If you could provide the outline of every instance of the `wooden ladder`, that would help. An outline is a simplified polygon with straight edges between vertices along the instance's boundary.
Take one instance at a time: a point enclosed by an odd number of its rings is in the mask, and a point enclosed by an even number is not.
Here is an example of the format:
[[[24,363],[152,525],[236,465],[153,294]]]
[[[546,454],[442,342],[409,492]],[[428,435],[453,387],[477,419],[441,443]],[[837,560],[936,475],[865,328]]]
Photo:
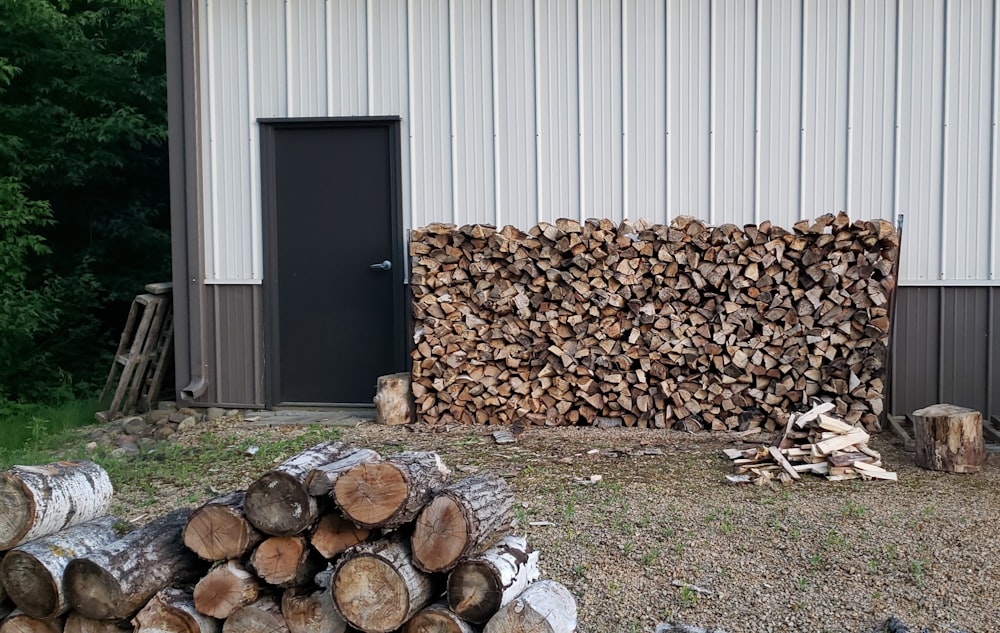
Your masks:
[[[133,301],[106,383],[101,395],[101,404],[108,402],[108,409],[98,414],[101,419],[112,420],[140,409],[148,410],[157,399],[172,358],[173,332],[172,283],[147,284],[146,293],[138,295]]]

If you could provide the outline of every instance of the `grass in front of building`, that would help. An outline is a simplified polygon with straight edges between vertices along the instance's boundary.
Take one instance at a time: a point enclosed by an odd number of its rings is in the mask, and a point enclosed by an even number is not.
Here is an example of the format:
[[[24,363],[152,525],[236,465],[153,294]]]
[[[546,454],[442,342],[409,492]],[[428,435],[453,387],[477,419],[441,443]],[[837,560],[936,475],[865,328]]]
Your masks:
[[[56,405],[46,405],[13,403],[0,400],[0,467],[5,468],[14,463],[21,463],[50,447],[55,446],[65,441],[65,436],[68,431],[95,423],[95,414],[99,409],[98,399],[72,399]]]

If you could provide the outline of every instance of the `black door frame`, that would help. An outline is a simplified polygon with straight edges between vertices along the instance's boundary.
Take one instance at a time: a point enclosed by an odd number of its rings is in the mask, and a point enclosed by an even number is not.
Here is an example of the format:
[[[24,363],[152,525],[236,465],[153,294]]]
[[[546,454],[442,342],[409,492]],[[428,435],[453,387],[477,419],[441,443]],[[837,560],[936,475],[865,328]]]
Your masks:
[[[280,347],[278,320],[278,305],[280,289],[277,283],[279,262],[277,255],[277,203],[275,149],[275,131],[283,129],[313,129],[371,127],[387,128],[389,133],[391,230],[397,264],[391,270],[393,289],[393,318],[392,347],[394,351],[395,371],[405,371],[407,350],[405,329],[407,324],[405,273],[408,267],[407,253],[403,239],[402,214],[401,117],[396,116],[257,118],[260,130],[263,255],[263,309],[265,404],[269,407],[286,405],[303,406],[373,405],[369,403],[339,403],[335,402],[307,403],[279,401]]]

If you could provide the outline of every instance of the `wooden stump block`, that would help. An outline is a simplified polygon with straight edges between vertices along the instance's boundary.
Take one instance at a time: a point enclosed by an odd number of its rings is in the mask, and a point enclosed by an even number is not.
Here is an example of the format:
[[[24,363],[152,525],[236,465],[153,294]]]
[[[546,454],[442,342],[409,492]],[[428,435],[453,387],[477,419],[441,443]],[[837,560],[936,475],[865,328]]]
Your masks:
[[[926,469],[957,473],[979,473],[985,462],[986,452],[983,438],[981,414],[975,410],[948,404],[936,404],[913,412],[915,449],[915,464]]]
[[[376,407],[376,423],[390,425],[403,425],[411,423],[413,416],[413,410],[411,390],[411,379],[409,371],[378,377],[377,382],[377,392],[374,398],[374,403]]]

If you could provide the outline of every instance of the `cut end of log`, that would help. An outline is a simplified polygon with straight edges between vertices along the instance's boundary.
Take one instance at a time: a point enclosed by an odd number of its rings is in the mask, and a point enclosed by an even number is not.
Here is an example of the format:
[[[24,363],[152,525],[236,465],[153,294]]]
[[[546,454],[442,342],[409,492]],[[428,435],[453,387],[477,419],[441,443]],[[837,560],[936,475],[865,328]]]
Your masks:
[[[334,488],[335,499],[347,517],[359,525],[372,527],[380,525],[395,515],[406,502],[409,491],[407,480],[397,466],[387,462],[362,464],[348,471],[338,478]]]
[[[268,583],[281,586],[295,583],[308,555],[308,546],[302,537],[276,537],[265,539],[253,553],[250,563],[258,576]]]
[[[0,628],[0,633],[61,633],[63,628],[61,619],[51,620],[46,620],[34,618],[24,613],[15,611],[6,618]]]
[[[330,513],[322,517],[315,527],[310,540],[311,544],[324,558],[331,559],[351,547],[365,541],[371,533],[368,529],[359,527],[336,513]]]
[[[405,621],[410,609],[410,600],[405,590],[405,581],[389,563],[375,556],[361,554],[345,562],[334,578],[332,589],[337,608],[347,622],[356,628],[371,633],[388,633],[395,630]]]
[[[316,512],[316,499],[310,495],[300,481],[293,476],[279,471],[273,471],[261,477],[248,488],[245,498],[244,507],[247,518],[254,527],[270,535],[291,536],[302,532],[314,521]]]
[[[45,566],[34,557],[15,549],[7,553],[2,562],[2,573],[4,578],[17,580],[5,585],[9,598],[22,610],[34,618],[51,618],[60,614],[59,587],[55,586],[52,575]]]
[[[26,486],[16,477],[9,473],[3,473],[0,477],[0,550],[6,550],[18,544],[30,528],[34,522],[35,506],[32,496]]]
[[[86,618],[101,620],[115,619],[120,616],[119,611],[124,599],[119,587],[117,579],[100,566],[86,559],[75,559],[68,565],[64,578],[71,601],[71,607]]]
[[[430,572],[442,571],[452,567],[466,549],[469,539],[470,527],[462,507],[448,495],[439,495],[423,510],[417,520],[412,538],[414,562],[422,570]]]
[[[253,540],[250,527],[244,518],[232,512],[229,508],[209,505],[193,513],[183,532],[184,544],[201,558],[207,560],[227,560],[241,556],[246,552]]]
[[[232,614],[236,609],[257,599],[259,595],[259,586],[255,578],[234,561],[230,561],[227,565],[217,567],[196,584],[193,594],[194,604],[198,611],[208,616],[223,619]]]
[[[485,564],[481,562],[469,561],[457,567],[449,576],[447,594],[450,608],[463,619],[475,623],[484,624],[500,607],[504,588],[499,586],[497,575]]]

